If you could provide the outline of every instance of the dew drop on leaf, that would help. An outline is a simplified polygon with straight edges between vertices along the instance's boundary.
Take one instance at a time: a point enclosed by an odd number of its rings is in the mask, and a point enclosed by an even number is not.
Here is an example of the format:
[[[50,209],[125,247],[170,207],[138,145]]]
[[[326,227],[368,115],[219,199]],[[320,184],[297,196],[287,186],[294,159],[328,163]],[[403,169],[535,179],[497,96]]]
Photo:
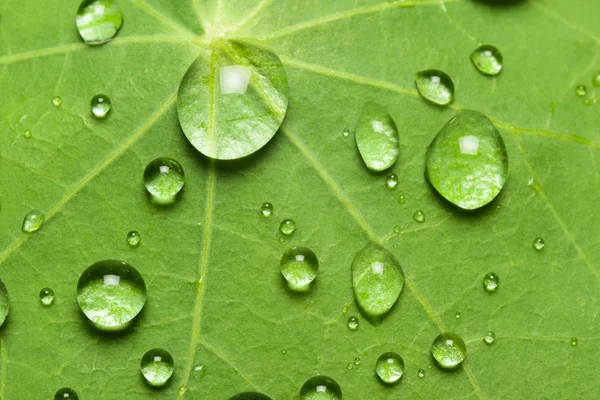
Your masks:
[[[280,224],[279,229],[282,234],[288,236],[292,235],[295,232],[296,228],[296,224],[294,220],[287,218],[289,219],[284,219]]]
[[[131,247],[135,247],[139,245],[141,241],[141,236],[139,232],[137,231],[130,231],[127,235],[127,244]]]
[[[537,251],[541,251],[543,250],[545,246],[545,242],[543,238],[539,237],[538,237],[534,239],[533,244],[533,248]]]
[[[461,313],[460,311],[456,311],[455,316],[456,319],[459,319],[461,317]]]
[[[32,137],[32,133],[31,130],[28,129],[24,131],[23,136],[26,138],[30,138]]]
[[[92,113],[95,118],[99,119],[103,119],[108,115],[111,110],[112,104],[110,99],[107,95],[99,94],[93,97],[90,103]]]
[[[56,393],[54,397],[54,400],[78,400],[79,398],[77,394],[73,389],[67,388],[60,388]]]
[[[22,226],[22,231],[26,233],[31,233],[36,231],[40,229],[45,220],[45,215],[37,210],[33,210],[26,214],[24,218]]]
[[[282,274],[287,281],[295,287],[302,287],[311,283],[317,276],[319,265],[317,257],[313,251],[305,247],[293,247],[286,251],[283,255],[280,262],[280,269]]]
[[[230,400],[272,400],[271,398],[263,394],[255,392],[242,392],[244,393],[239,393],[230,398]]]
[[[45,306],[49,306],[53,304],[55,298],[55,294],[52,288],[45,288],[41,290],[39,295],[41,303]]]
[[[140,366],[142,374],[149,385],[156,387],[164,386],[174,373],[174,359],[168,351],[161,349],[152,349],[145,353],[145,354],[142,358]]]
[[[375,371],[378,377],[383,383],[388,384],[393,384],[399,381],[402,376],[404,372],[404,362],[401,356],[394,352],[390,352],[381,355],[378,359],[376,363]]]
[[[393,230],[395,234],[400,234],[401,232],[401,226],[397,225],[396,225]]]
[[[575,89],[575,92],[577,96],[582,97],[586,96],[587,92],[587,90],[586,86],[582,85],[578,85]]]
[[[150,194],[153,202],[157,204],[165,205],[172,204],[176,199],[177,195],[183,187],[185,178],[183,168],[176,160],[166,157],[162,157],[156,159],[149,163],[145,169],[143,178],[145,187]]]
[[[598,71],[592,78],[592,84],[596,87],[600,87],[600,71]]]
[[[570,341],[570,344],[573,346],[577,346],[578,342],[578,341],[577,337],[572,337]]]
[[[266,202],[262,204],[261,208],[261,212],[264,217],[269,217],[273,214],[274,210],[273,206],[270,202]]]
[[[453,101],[454,95],[454,85],[450,77],[442,71],[438,70],[425,70],[419,72],[416,74],[415,83],[418,91],[426,100],[439,105],[448,105]]]
[[[396,162],[399,152],[399,135],[397,127],[390,114],[380,105],[373,102],[368,102],[364,107],[358,121],[355,132],[355,137],[358,149],[365,164],[368,169],[374,171],[382,171],[388,169]]]
[[[194,366],[193,370],[194,374],[199,375],[205,374],[204,373],[206,368],[203,364],[199,364],[195,366]]]
[[[356,357],[358,358],[355,358],[354,363],[355,366],[359,366],[361,364],[361,360],[360,357]]]
[[[419,369],[417,374],[419,378],[424,378],[425,376],[425,371],[423,369]]]
[[[76,24],[80,35],[86,44],[91,45],[100,45],[110,41],[116,34],[120,28],[123,22],[123,16],[117,4],[112,0],[84,0],[79,7],[76,17]]]
[[[342,136],[345,138],[349,137],[350,133],[350,130],[347,128],[345,128],[342,132]]]
[[[471,60],[477,69],[483,74],[491,76],[497,75],[502,71],[503,65],[503,57],[499,50],[495,47],[490,45],[483,45],[474,50],[471,55]]]
[[[508,156],[504,142],[493,123],[484,115],[476,111],[464,110],[451,119],[438,133],[427,150],[426,163],[426,177],[433,187],[447,200],[463,209],[470,210],[479,208],[489,203],[501,192],[508,175]]]
[[[359,327],[359,320],[356,316],[352,316],[348,318],[347,323],[348,328],[352,331],[356,331]]]
[[[352,363],[348,363],[347,366],[347,370],[352,370],[354,368],[354,364]]]
[[[498,275],[492,272],[485,274],[483,278],[483,283],[484,289],[488,292],[494,292],[498,289],[499,283],[499,279]]]
[[[456,367],[463,362],[466,357],[467,350],[464,342],[461,337],[454,333],[446,332],[437,336],[432,345],[431,351],[432,355],[439,365],[443,368],[451,369]]]
[[[422,223],[424,222],[426,217],[424,212],[418,208],[413,215],[413,219],[417,222]]]
[[[342,400],[342,391],[338,383],[333,379],[326,376],[316,376],[306,381],[302,387],[300,393],[301,400]]]
[[[62,105],[62,99],[60,97],[56,96],[57,97],[54,97],[52,101],[54,105],[54,106],[59,107]]]
[[[146,287],[143,277],[134,267],[122,261],[114,260],[105,260],[96,263],[87,268],[79,278],[77,289],[77,300],[82,311],[97,329],[108,331],[119,331],[127,328],[143,308],[146,301]]]
[[[496,336],[494,332],[492,331],[490,331],[486,333],[483,338],[484,342],[485,343],[489,345],[494,343],[496,339]]]
[[[406,200],[405,195],[399,195],[398,199],[398,203],[400,204],[404,204]]]
[[[6,286],[2,280],[0,278],[0,327],[3,325],[8,315],[9,311],[9,305],[8,292]]]
[[[389,189],[393,189],[396,188],[399,182],[399,180],[398,176],[394,173],[391,173],[387,175],[386,180],[386,184]]]

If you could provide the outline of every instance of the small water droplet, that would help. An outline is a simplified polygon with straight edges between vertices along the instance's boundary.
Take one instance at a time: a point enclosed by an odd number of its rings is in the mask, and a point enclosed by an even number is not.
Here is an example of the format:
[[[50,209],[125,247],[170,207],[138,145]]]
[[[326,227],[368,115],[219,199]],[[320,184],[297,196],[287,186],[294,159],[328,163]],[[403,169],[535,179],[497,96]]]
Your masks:
[[[3,281],[0,278],[0,327],[3,325],[8,315],[9,311],[9,301],[8,292],[6,287]]]
[[[287,353],[286,349],[282,349],[281,352],[281,354],[285,355]]]
[[[350,133],[350,130],[346,128],[342,131],[342,136],[345,138],[349,137]]]
[[[112,0],[84,0],[79,7],[76,17],[76,24],[80,35],[86,44],[91,45],[101,45],[111,40],[116,34],[120,28],[123,22],[123,17],[116,3]]]
[[[416,222],[423,223],[425,220],[425,213],[421,210],[419,209],[415,211],[415,213],[413,214],[413,218]]]
[[[434,358],[442,368],[454,368],[463,362],[466,357],[467,350],[464,342],[461,337],[454,333],[446,332],[437,336],[432,345],[431,352]]]
[[[261,207],[261,212],[264,217],[269,217],[273,214],[274,210],[273,205],[269,202],[264,202]]]
[[[98,94],[92,98],[91,103],[91,109],[93,114],[95,118],[99,119],[103,119],[108,115],[111,110],[111,102],[109,97],[102,94]]]
[[[356,357],[354,361],[354,365],[359,366],[361,363],[361,359],[360,357]]]
[[[386,384],[393,384],[399,381],[402,376],[404,372],[404,362],[401,356],[396,353],[390,352],[381,355],[376,363],[375,371],[377,375],[382,382]]]
[[[450,77],[445,73],[439,70],[426,70],[417,73],[416,75],[415,82],[417,89],[421,96],[433,103],[440,105],[445,105],[449,104],[453,101],[454,93],[454,85]]]
[[[60,97],[56,96],[57,97],[54,97],[52,101],[54,105],[54,106],[59,107],[62,105],[62,99]]]
[[[497,75],[502,71],[503,65],[503,57],[499,50],[495,47],[490,45],[483,45],[474,50],[471,55],[471,59],[476,68],[483,74],[491,76]]]
[[[57,391],[54,397],[54,400],[78,400],[79,398],[77,394],[73,389],[67,388],[62,388]]]
[[[494,332],[492,331],[490,331],[486,333],[483,338],[484,342],[485,343],[489,345],[494,343],[496,339],[496,336]]]
[[[283,255],[280,262],[280,269],[282,274],[289,283],[295,287],[304,287],[312,282],[317,276],[319,264],[317,257],[313,251],[304,247],[293,247],[286,251]]]
[[[137,231],[130,231],[127,235],[127,244],[131,247],[135,247],[139,245],[141,241],[141,236],[139,232]]]
[[[592,84],[596,87],[600,87],[600,71],[599,71],[593,76],[592,80]]]
[[[396,234],[400,234],[401,232],[401,226],[397,225],[394,228],[394,233]]]
[[[152,349],[145,353],[141,360],[140,366],[142,374],[149,385],[156,387],[160,387],[164,386],[174,373],[174,361],[171,355],[168,351],[161,349]]]
[[[352,363],[348,363],[347,365],[347,369],[350,370],[352,370],[354,368],[354,364]]]
[[[386,109],[374,102],[368,102],[364,107],[358,121],[355,132],[355,138],[359,152],[367,168],[373,171],[382,171],[388,169],[396,162],[399,152],[399,135],[397,127],[393,119]]]
[[[485,274],[483,278],[483,283],[484,289],[488,292],[494,292],[498,289],[499,283],[499,279],[498,275],[492,272]]]
[[[572,337],[570,341],[570,344],[573,346],[577,346],[578,342],[578,341],[577,337]]]
[[[300,392],[300,396],[302,400],[342,400],[342,390],[335,380],[326,376],[316,376],[306,381],[302,387]]]
[[[545,246],[545,242],[543,238],[539,237],[538,237],[534,239],[533,244],[533,248],[538,251],[542,251],[543,250]]]
[[[423,369],[419,369],[418,372],[418,374],[417,374],[419,378],[424,378],[425,376],[425,371]]]
[[[176,199],[178,194],[184,186],[185,180],[184,171],[182,167],[176,160],[166,157],[162,157],[156,159],[149,163],[145,169],[143,177],[144,184],[151,197],[152,201],[157,204],[164,205],[172,204]]]
[[[50,288],[45,288],[41,290],[39,295],[41,303],[45,306],[49,306],[53,304],[55,297],[54,291]]]
[[[399,195],[398,199],[398,203],[400,204],[404,204],[406,200],[405,195]]]
[[[30,138],[32,137],[32,133],[31,130],[28,129],[24,131],[23,136],[26,138]]]
[[[342,313],[347,313],[349,309],[348,306],[344,306],[342,310],[344,312]]]
[[[178,391],[178,395],[182,397],[186,395],[189,389],[186,385],[183,385],[179,387]],[[236,397],[234,396],[235,397],[231,399],[233,399]],[[241,397],[240,399],[242,399]]]
[[[32,210],[25,216],[23,222],[22,227],[22,231],[26,233],[31,233],[36,231],[40,229],[45,220],[45,215],[37,210]]]
[[[288,236],[292,235],[295,232],[296,228],[296,224],[294,220],[288,218],[283,220],[280,224],[279,229],[282,234]]]
[[[204,374],[205,370],[206,367],[202,364],[197,364],[199,365],[194,366],[193,370],[194,374],[199,375]]]
[[[386,184],[389,189],[393,189],[396,188],[399,182],[399,180],[398,176],[394,173],[391,173],[387,175],[386,180]]]
[[[347,324],[348,328],[352,331],[356,331],[359,327],[359,320],[356,316],[352,316],[348,318]]]
[[[587,92],[587,90],[586,86],[582,85],[578,85],[575,89],[575,92],[577,96],[582,97],[586,96]]]
[[[461,317],[461,313],[460,311],[456,311],[455,316],[456,319],[459,319]]]

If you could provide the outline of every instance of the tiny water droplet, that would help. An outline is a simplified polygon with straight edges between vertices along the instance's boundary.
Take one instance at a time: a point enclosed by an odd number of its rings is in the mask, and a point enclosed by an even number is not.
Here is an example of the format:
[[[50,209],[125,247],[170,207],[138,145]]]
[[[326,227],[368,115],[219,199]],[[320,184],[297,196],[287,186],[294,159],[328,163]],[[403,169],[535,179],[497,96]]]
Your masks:
[[[292,235],[295,232],[296,228],[296,224],[294,220],[288,218],[283,220],[280,224],[279,229],[282,234],[288,236]]]
[[[575,92],[577,96],[582,97],[586,96],[587,92],[587,90],[586,86],[582,85],[578,85],[575,89]]]
[[[54,400],[78,400],[79,398],[77,394],[73,389],[67,388],[62,388],[57,391],[54,397]]]
[[[346,128],[342,131],[342,136],[345,138],[349,137],[350,133],[350,130]]]
[[[282,349],[281,352],[281,354],[285,355],[287,353],[286,349]]]
[[[354,361],[354,365],[359,366],[361,364],[361,360],[360,357],[356,357]]]
[[[123,17],[116,3],[112,0],[84,0],[79,7],[76,17],[76,24],[80,35],[86,44],[91,45],[101,45],[111,40],[116,34],[120,28],[123,22]]]
[[[456,311],[455,316],[456,319],[459,319],[461,317],[461,313],[460,311]]]
[[[454,85],[450,77],[445,73],[439,70],[427,70],[416,73],[415,83],[418,91],[426,100],[439,105],[445,105],[449,104],[453,101],[454,93]]]
[[[399,180],[398,176],[394,173],[391,173],[387,175],[386,180],[387,187],[390,189],[392,189],[396,188],[399,182]]]
[[[419,209],[415,211],[415,213],[413,214],[413,218],[416,222],[423,223],[425,220],[425,213],[421,210]]]
[[[171,355],[168,351],[161,349],[152,349],[145,353],[141,360],[140,366],[142,374],[149,385],[156,387],[160,387],[164,386],[174,373],[174,361]]]
[[[399,195],[398,199],[398,203],[400,204],[404,204],[406,200],[405,195]]]
[[[397,225],[394,228],[394,233],[399,234],[401,233],[401,226]]]
[[[492,272],[485,274],[483,278],[483,283],[484,289],[488,292],[494,292],[498,289],[499,283],[499,279],[498,275]]]
[[[348,363],[347,365],[347,369],[350,370],[352,370],[354,368],[354,364],[352,363]]]
[[[396,162],[399,152],[399,135],[397,127],[393,119],[386,109],[374,102],[368,102],[364,107],[358,121],[355,132],[356,143],[360,154],[367,168],[373,171],[382,171],[388,169]]]
[[[483,45],[474,50],[471,56],[471,60],[477,69],[483,74],[491,76],[497,75],[502,71],[503,65],[503,57],[499,50],[495,47],[490,45]]]
[[[194,366],[193,370],[194,374],[199,375],[200,375],[204,374],[205,370],[205,366],[203,364],[199,364],[195,366]]]
[[[262,204],[261,208],[261,212],[264,217],[269,217],[273,214],[274,210],[273,206],[270,202],[266,202]]]
[[[317,276],[319,264],[317,257],[313,251],[304,247],[293,247],[286,251],[283,255],[280,262],[280,269],[282,274],[287,281],[295,287],[303,287],[311,283]]]
[[[425,376],[425,371],[423,369],[419,369],[418,372],[418,377],[420,378],[424,378]]]
[[[54,97],[52,101],[54,105],[54,106],[59,107],[62,105],[62,99],[60,97],[56,96],[57,97]]]
[[[184,186],[185,180],[185,176],[183,168],[176,160],[165,157],[160,157],[150,162],[145,169],[143,177],[144,184],[151,197],[152,201],[157,204],[164,205],[172,204],[176,199],[178,194]]]
[[[272,400],[271,398],[263,394],[256,392],[242,392],[244,393],[239,393],[230,398],[229,400]]]
[[[578,341],[577,337],[572,337],[570,341],[570,344],[573,346],[577,346],[578,342]]]
[[[178,391],[178,395],[183,397],[184,396],[186,395],[189,389],[186,385],[183,385],[179,387]],[[234,396],[235,397],[231,399],[233,399],[236,397]],[[240,399],[242,399],[241,397]]]
[[[490,331],[486,333],[483,338],[484,342],[485,343],[489,345],[494,343],[496,339],[496,336],[494,332],[492,331]]]
[[[349,317],[347,322],[348,328],[352,331],[356,331],[359,327],[359,320],[356,316],[352,316],[350,317]]]
[[[401,356],[396,353],[390,352],[381,355],[376,363],[375,371],[377,375],[382,382],[386,384],[393,384],[399,381],[402,376],[404,372],[404,362]]]
[[[344,312],[342,313],[347,313],[349,309],[348,306],[344,306],[342,310]]]
[[[53,304],[55,297],[54,291],[50,288],[45,288],[41,290],[39,295],[41,303],[45,306],[49,306]]]
[[[461,337],[454,333],[447,332],[441,334],[435,338],[431,348],[431,352],[434,358],[442,368],[454,368],[463,362],[466,357],[467,350],[464,342]]]
[[[24,131],[23,136],[26,138],[30,138],[32,137],[32,133],[31,130],[28,129]]]
[[[543,250],[545,246],[545,242],[543,238],[539,237],[538,237],[534,239],[533,244],[533,248],[538,251],[542,251]]]
[[[127,244],[131,247],[135,247],[139,245],[141,241],[141,236],[139,232],[137,231],[130,231],[127,236]]]
[[[587,98],[583,100],[583,104],[587,106],[589,106],[594,102],[591,99]]]
[[[302,387],[300,393],[301,400],[342,400],[342,391],[338,383],[333,379],[326,376],[316,376],[306,381]]]
[[[45,215],[37,210],[32,210],[26,215],[23,221],[22,227],[22,231],[26,233],[31,233],[36,231],[40,229],[45,220]]]
[[[599,71],[593,76],[592,80],[592,84],[596,87],[600,87],[600,71]]]
[[[8,315],[9,311],[9,301],[8,292],[6,287],[3,281],[0,278],[0,327],[3,325]]]
[[[99,119],[103,119],[108,115],[111,110],[111,102],[108,96],[102,94],[98,94],[92,98],[91,103],[91,109],[93,114],[95,118]]]

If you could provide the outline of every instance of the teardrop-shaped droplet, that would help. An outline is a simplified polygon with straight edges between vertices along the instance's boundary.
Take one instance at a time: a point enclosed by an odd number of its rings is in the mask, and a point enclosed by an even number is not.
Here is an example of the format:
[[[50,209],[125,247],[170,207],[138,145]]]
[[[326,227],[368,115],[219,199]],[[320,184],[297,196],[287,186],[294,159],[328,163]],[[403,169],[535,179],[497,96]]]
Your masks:
[[[533,248],[537,251],[541,251],[543,250],[545,246],[545,242],[543,238],[539,237],[538,237],[534,239],[533,244]]]
[[[413,219],[417,222],[421,223],[425,222],[426,215],[425,214],[422,210],[418,209],[414,212],[413,217]]]
[[[503,65],[503,57],[499,50],[495,47],[490,45],[483,45],[474,50],[471,55],[471,59],[476,68],[483,74],[493,76],[498,75],[502,71]]]
[[[272,400],[270,397],[260,393],[256,392],[242,392],[244,393],[239,393],[230,398],[230,400]]]
[[[338,383],[333,379],[326,376],[316,376],[306,381],[302,387],[300,393],[301,400],[342,400],[342,391]]]
[[[22,227],[22,231],[26,233],[31,233],[36,231],[40,229],[45,220],[45,215],[37,210],[32,210],[25,216],[23,222]]]
[[[415,81],[417,89],[421,96],[433,103],[440,105],[446,105],[452,103],[454,96],[454,85],[452,80],[445,72],[438,70],[427,70],[416,73]]]
[[[400,264],[389,251],[375,244],[369,244],[357,253],[352,263],[353,286],[356,300],[358,304],[367,316],[371,318],[379,318],[388,313],[399,297],[404,285],[404,273]]]
[[[582,97],[586,96],[587,92],[587,90],[586,86],[582,85],[578,85],[575,90],[576,95],[580,97]]]
[[[296,229],[296,225],[295,220],[287,218],[289,219],[284,219],[280,224],[280,225],[279,229],[282,234],[288,236],[292,235],[295,231]]]
[[[485,274],[483,278],[483,283],[484,289],[488,292],[494,292],[498,289],[499,283],[499,279],[498,275],[492,272]]]
[[[82,311],[99,330],[114,331],[126,329],[143,308],[146,301],[146,287],[143,277],[134,267],[122,261],[114,260],[105,260],[96,263],[87,268],[79,278],[77,289],[77,300]]]
[[[60,388],[56,393],[54,397],[54,400],[78,400],[79,398],[77,394],[73,389],[67,388]]]
[[[112,104],[110,99],[107,95],[99,94],[92,98],[90,104],[92,113],[95,118],[99,119],[103,119],[108,115],[111,110]]]
[[[123,17],[121,12],[114,0],[84,0],[79,7],[76,17],[76,24],[80,35],[86,44],[91,45],[100,45],[110,41],[116,34],[120,28],[123,22]]]
[[[375,370],[377,375],[382,382],[386,384],[393,384],[399,381],[402,376],[404,372],[404,362],[401,356],[396,353],[390,352],[381,355],[377,361]]]
[[[359,327],[359,320],[356,316],[352,316],[348,318],[347,324],[348,328],[352,331],[356,331]]]
[[[9,313],[9,302],[8,291],[3,281],[0,278],[0,327],[3,325]]]
[[[274,209],[273,205],[269,202],[266,202],[262,204],[261,208],[261,212],[264,217],[269,217],[273,214],[274,210]]]
[[[382,171],[388,169],[396,162],[399,152],[399,135],[397,127],[391,116],[383,107],[378,104],[373,102],[368,102],[364,107],[357,123],[355,134],[356,143],[362,158],[368,169],[375,171]]]
[[[399,182],[399,180],[398,176],[394,173],[391,173],[387,175],[386,180],[386,184],[389,190],[390,189],[395,189],[397,186]]]
[[[153,202],[157,204],[166,205],[171,204],[175,201],[178,194],[184,186],[185,177],[183,168],[176,160],[166,157],[162,157],[156,159],[149,163],[145,169],[143,178],[145,187],[150,194]]]
[[[55,96],[52,101],[54,105],[54,106],[59,107],[62,105],[62,100],[59,96]]]
[[[292,247],[283,254],[280,264],[281,273],[288,282],[296,287],[302,287],[308,285],[316,278],[319,265],[317,257],[313,251],[305,247]]]
[[[287,111],[288,99],[288,83],[286,73],[277,55],[272,52],[242,41],[221,39],[213,41],[191,65],[180,84],[177,106],[179,121],[186,136],[195,148],[207,156],[215,159],[230,160],[247,156],[261,149],[277,132]]]
[[[32,136],[32,132],[30,131],[32,130],[26,129],[23,134],[24,137],[27,138],[31,138]]]
[[[461,337],[454,333],[446,332],[437,336],[432,345],[431,352],[434,358],[442,368],[452,369],[456,367],[463,362],[466,357],[467,350],[464,342]]]
[[[479,208],[489,203],[501,192],[508,175],[508,156],[504,142],[496,128],[488,118],[479,112],[468,110],[464,110],[451,119],[438,133],[427,150],[426,171],[427,179],[441,196],[461,208],[471,210]]]
[[[40,296],[40,302],[45,306],[49,306],[53,304],[55,298],[55,294],[52,288],[45,288],[40,291],[39,298]]]
[[[139,245],[141,241],[141,236],[139,232],[137,231],[130,231],[127,235],[127,244],[131,247],[135,247]]]
[[[159,348],[150,350],[142,357],[141,364],[141,372],[148,384],[155,387],[160,387],[164,386],[174,373],[174,362],[173,358],[169,352]]]
[[[483,339],[486,344],[492,344],[494,343],[496,339],[496,335],[493,331],[489,331],[484,335]]]

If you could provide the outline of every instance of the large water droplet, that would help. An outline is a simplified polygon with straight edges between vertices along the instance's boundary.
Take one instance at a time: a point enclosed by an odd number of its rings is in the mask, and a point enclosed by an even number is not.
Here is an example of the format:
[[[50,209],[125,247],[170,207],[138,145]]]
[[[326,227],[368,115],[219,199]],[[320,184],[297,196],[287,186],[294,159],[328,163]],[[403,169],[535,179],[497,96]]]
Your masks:
[[[404,372],[404,362],[401,356],[396,353],[391,352],[381,355],[377,361],[375,370],[377,375],[382,382],[388,384],[393,384],[399,381],[402,376]]]
[[[112,0],[84,0],[81,4],[77,12],[76,19],[76,24],[80,35],[86,44],[91,45],[100,45],[112,40],[120,28],[123,22],[123,17],[116,3]]]
[[[493,292],[496,291],[499,285],[499,276],[492,272],[485,274],[483,278],[483,285],[485,290],[489,292]]]
[[[94,117],[98,119],[103,119],[108,115],[111,110],[111,99],[107,96],[102,94],[98,94],[92,98],[90,105],[91,105],[91,110]]]
[[[52,288],[45,288],[41,290],[39,295],[41,303],[45,306],[49,306],[53,304],[55,298],[55,294]]]
[[[545,242],[543,238],[539,237],[536,237],[538,238],[535,238],[532,245],[534,249],[538,251],[542,251],[543,250],[545,246]]]
[[[356,316],[352,316],[348,318],[347,324],[348,328],[352,331],[356,331],[359,327],[359,320]]]
[[[282,234],[287,236],[291,235],[295,232],[296,228],[296,224],[294,220],[290,219],[284,219],[280,224],[279,229]]]
[[[454,333],[447,332],[439,335],[434,341],[432,345],[431,352],[434,358],[442,368],[454,368],[463,362],[466,357],[467,350],[464,342],[461,337]]]
[[[387,175],[386,180],[386,184],[389,189],[393,189],[396,188],[399,182],[399,180],[398,176],[394,173],[391,173]]]
[[[388,313],[399,297],[404,285],[404,274],[400,264],[389,251],[375,244],[369,244],[357,253],[352,263],[353,286],[356,299],[358,304],[368,317],[373,318],[380,318]]]
[[[587,90],[586,86],[582,85],[578,85],[575,89],[575,92],[577,96],[582,97],[586,96],[587,92]]]
[[[54,397],[54,400],[78,400],[79,398],[77,394],[73,389],[67,388],[62,388],[57,391]]]
[[[141,236],[139,232],[137,231],[130,231],[127,235],[127,244],[131,247],[135,247],[139,245],[141,241]]]
[[[142,357],[141,364],[141,371],[147,383],[152,386],[157,387],[164,386],[174,373],[174,361],[170,353],[162,349],[151,349]]]
[[[426,215],[425,214],[422,210],[418,209],[414,212],[413,217],[413,219],[417,222],[421,223],[425,222]]]
[[[486,333],[483,338],[484,342],[489,345],[494,343],[496,339],[496,334],[492,331],[490,331]]]
[[[454,204],[464,209],[471,210],[484,206],[490,202],[501,192],[508,175],[508,157],[505,145],[497,129],[487,117],[476,111],[464,110],[451,119],[439,132],[430,145],[427,152],[426,171],[427,179],[442,196]]]
[[[36,231],[40,229],[45,220],[45,215],[37,210],[32,210],[25,216],[23,222],[22,227],[22,231],[26,233],[31,233]]]
[[[453,101],[454,93],[454,85],[450,77],[444,72],[437,70],[426,70],[417,73],[416,76],[415,81],[417,89],[422,97],[433,103],[440,105],[445,105],[449,104]]]
[[[8,292],[6,287],[3,281],[0,278],[0,327],[3,325],[8,315],[9,311],[9,303]]]
[[[264,217],[269,217],[273,214],[274,210],[272,203],[266,202],[262,204],[261,208],[261,212]]]
[[[483,45],[474,50],[471,55],[471,59],[476,68],[483,74],[493,76],[498,75],[502,71],[503,65],[503,57],[499,50],[495,47],[490,45]]]
[[[338,383],[333,379],[326,376],[316,376],[306,381],[302,387],[300,393],[301,400],[342,400],[342,391]]]
[[[230,400],[272,400],[271,398],[263,394],[255,392],[245,392],[237,394],[230,398]]]
[[[358,121],[355,133],[355,137],[358,148],[362,158],[368,169],[375,171],[382,171],[389,168],[396,162],[399,152],[399,134],[395,122],[387,111],[377,103],[369,102],[364,107]]]
[[[172,204],[176,199],[177,195],[183,187],[185,178],[183,168],[176,160],[166,157],[162,157],[156,159],[149,163],[145,169],[143,178],[145,187],[150,194],[154,203],[163,205]]]
[[[140,313],[146,301],[146,286],[143,278],[135,268],[125,262],[116,260],[105,260],[96,263],[87,268],[79,279],[77,289],[77,300],[82,311],[98,329],[108,331],[122,330],[128,327],[134,318]]]
[[[304,247],[292,247],[283,254],[280,264],[281,273],[289,283],[296,287],[302,287],[308,285],[316,278],[319,265],[317,257],[313,251]]]

